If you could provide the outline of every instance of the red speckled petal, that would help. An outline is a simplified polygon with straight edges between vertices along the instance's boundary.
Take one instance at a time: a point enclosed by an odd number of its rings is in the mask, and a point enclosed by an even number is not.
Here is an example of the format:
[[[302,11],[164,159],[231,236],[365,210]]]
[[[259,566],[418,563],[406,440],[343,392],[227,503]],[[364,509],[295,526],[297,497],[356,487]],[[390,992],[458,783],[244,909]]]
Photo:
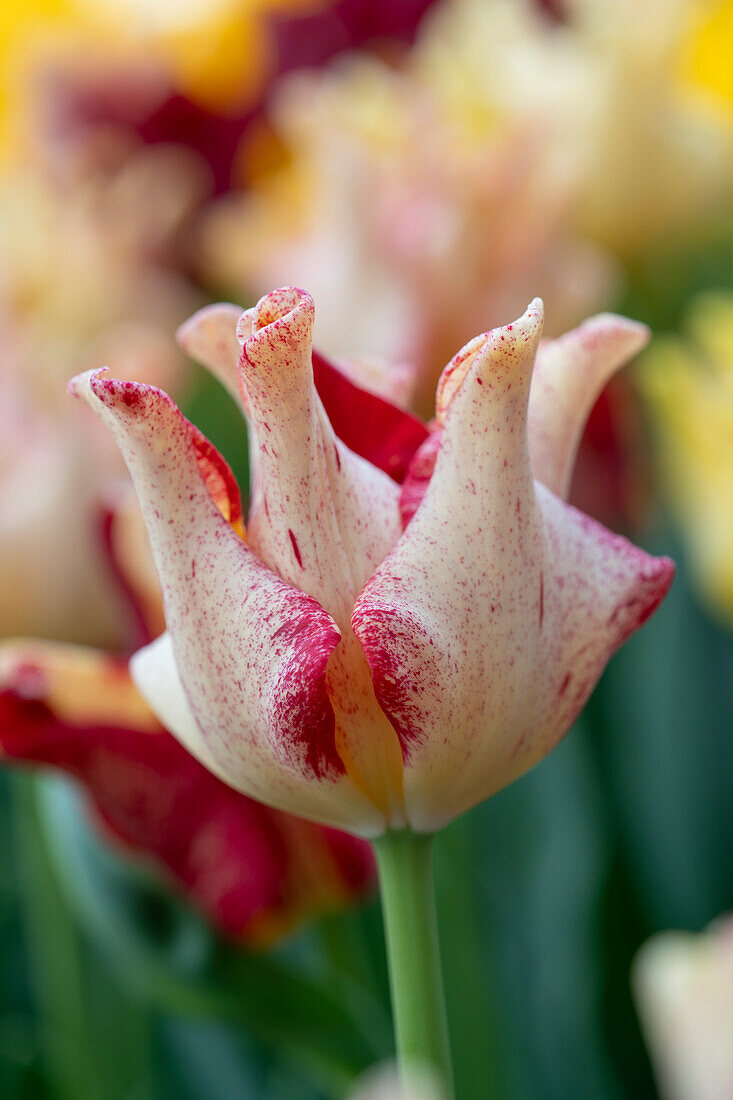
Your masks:
[[[597,398],[611,377],[645,346],[650,336],[646,325],[612,314],[601,314],[555,340],[544,342],[538,349],[531,385],[528,408],[528,439],[533,476],[562,498],[567,499],[577,450],[589,415]],[[400,501],[403,525],[407,526],[422,501],[434,469],[442,436],[442,424],[453,397],[464,379],[485,339],[483,334],[472,341],[455,356],[442,375],[437,394],[438,422],[429,437],[413,455],[404,477]]]
[[[332,618],[310,597],[273,574],[225,521],[211,496],[199,462],[200,450],[190,426],[167,395],[150,386],[114,381],[101,372],[91,372],[72,381],[71,391],[84,398],[112,431],[128,464],[147,524],[159,575],[175,660],[207,761],[229,784],[259,800],[332,824],[367,829],[378,827],[378,817],[347,778],[335,742],[333,711],[326,690],[326,665],[340,638]],[[166,692],[184,689],[165,679],[152,687],[147,700],[156,712],[167,710]]]
[[[563,499],[567,499],[577,450],[586,422],[596,400],[611,377],[646,346],[650,335],[648,326],[611,314],[600,314],[555,340],[544,343],[538,352],[530,393],[528,417],[530,456],[534,476]]]
[[[419,830],[434,830],[512,781],[549,751],[570,727],[614,649],[655,609],[669,587],[674,567],[665,559],[654,559],[568,506],[531,478],[526,423],[531,372],[542,323],[541,302],[535,301],[519,322],[485,335],[450,399],[438,460],[426,496],[399,543],[358,599],[352,622],[372,668],[377,696],[400,736],[405,756],[405,800],[408,821]]]
[[[248,321],[252,332],[244,341],[240,363],[241,376],[251,409],[252,428],[259,454],[262,504],[250,514],[250,543],[281,577],[311,593],[344,629],[359,590],[399,537],[398,489],[390,479],[349,451],[336,437],[314,387],[312,362],[313,301],[305,292],[289,288],[267,295],[241,321]]]
[[[143,518],[134,491],[129,483],[119,481],[108,487],[100,502],[99,521],[110,573],[127,610],[133,627],[129,648],[133,650],[148,643],[166,628],[159,582]]]
[[[327,688],[336,712],[338,750],[354,780],[395,824],[401,823],[401,759],[396,735],[376,702],[365,658],[351,631],[350,620],[357,594],[401,535],[397,485],[382,472],[352,452],[336,437],[314,386],[312,362],[313,300],[304,292],[290,287],[267,295],[240,320],[239,330],[244,339],[239,369],[250,408],[253,449],[257,454],[259,476],[249,518],[249,544],[284,580],[308,592],[332,616],[344,640],[329,662]]]
[[[412,456],[428,435],[422,422],[389,400],[359,385],[359,364],[351,364],[352,378],[318,352],[312,352],[312,366],[315,386],[335,435],[352,451],[386,473],[395,481],[401,482]],[[236,330],[243,311],[235,305],[219,304],[201,309],[179,329],[178,340],[183,350],[213,373],[247,413],[247,400],[239,383],[237,365],[241,349]],[[245,339],[252,334],[253,311],[248,311],[240,328],[240,338]],[[395,390],[402,389],[404,374],[395,371]],[[383,378],[386,385],[391,375],[384,370]],[[369,372],[365,370],[365,386]]]
[[[158,722],[131,681],[125,665],[102,653],[54,643],[16,640],[0,647],[0,754],[19,763],[51,766],[74,776],[88,793],[104,825],[125,848],[172,878],[195,905],[225,933],[257,944],[288,927],[307,911],[355,896],[369,887],[374,873],[366,843],[274,811],[230,789],[197,762]]]
[[[403,528],[408,525],[424,498],[433,474],[441,444],[443,430],[436,426],[413,456],[405,475],[400,494],[400,511]]]

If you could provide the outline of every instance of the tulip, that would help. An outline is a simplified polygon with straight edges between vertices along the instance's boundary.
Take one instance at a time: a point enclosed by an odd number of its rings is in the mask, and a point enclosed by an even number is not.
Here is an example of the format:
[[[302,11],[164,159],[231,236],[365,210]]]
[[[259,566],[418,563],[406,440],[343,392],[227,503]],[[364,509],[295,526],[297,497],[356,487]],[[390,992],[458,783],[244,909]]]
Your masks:
[[[174,885],[217,929],[249,946],[261,946],[284,934],[312,913],[334,910],[363,895],[373,885],[373,863],[368,846],[356,838],[292,817],[239,794],[210,773],[160,724],[136,688],[123,657],[70,644],[15,639],[0,644],[0,758],[5,762],[59,769],[77,781],[88,796],[96,823],[106,839]],[[110,510],[107,531],[112,564],[144,635],[156,630],[162,617],[153,568],[140,537],[139,515],[121,497]]]
[[[111,428],[129,465],[147,522],[164,593],[168,632],[133,659],[134,675],[152,706],[187,746],[235,787],[275,805],[369,836],[405,825],[431,833],[520,775],[550,750],[572,724],[611,654],[656,608],[671,582],[672,563],[650,557],[563,503],[582,423],[608,363],[619,364],[612,345],[638,341],[641,328],[611,317],[600,333],[581,330],[543,349],[529,400],[532,369],[542,327],[542,305],[536,300],[517,323],[476,338],[447,366],[438,389],[437,418],[442,426],[436,465],[416,514],[402,533],[399,486],[381,469],[355,454],[335,433],[313,383],[311,336],[315,307],[307,294],[289,288],[267,296],[239,319],[241,399],[250,420],[254,476],[248,532],[244,540],[232,526],[242,514],[238,494],[227,466],[160,390],[90,372],[71,383]],[[363,395],[344,380],[342,388],[354,398],[352,431],[359,432]],[[220,358],[234,385],[233,336]]]
[[[641,950],[636,959],[633,973],[636,1001],[664,1100],[724,1100],[733,1090],[733,920],[729,916],[716,922],[702,933],[666,932],[654,936]]]
[[[287,287],[264,297],[234,325],[235,307],[213,307],[185,325],[181,340],[225,381],[250,423],[251,505],[245,534],[237,485],[225,461],[160,390],[91,371],[69,383],[111,429],[125,457],[145,516],[163,591],[168,632],[133,657],[132,675],[159,719],[216,775],[256,800],[378,841],[400,1052],[432,1062],[449,1081],[434,914],[430,901],[430,835],[516,778],[549,752],[573,723],[613,651],[654,612],[673,580],[672,562],[653,558],[564,503],[580,430],[600,384],[646,337],[643,327],[612,317],[547,346],[532,376],[544,318],[538,298],[517,322],[474,338],[444,370],[437,393],[437,458],[418,507],[403,531],[398,481],[410,454],[419,463],[428,436],[406,413],[356,387],[312,351],[315,306],[308,293]]]
[[[89,536],[90,528],[95,533],[93,496],[84,477],[84,458],[79,448],[53,420],[28,405],[19,389],[0,365],[0,430],[3,442],[0,457],[0,570],[4,579],[0,591],[0,633],[27,632],[58,636],[66,632],[77,642],[88,636],[105,637],[120,626],[111,622],[105,564]]]

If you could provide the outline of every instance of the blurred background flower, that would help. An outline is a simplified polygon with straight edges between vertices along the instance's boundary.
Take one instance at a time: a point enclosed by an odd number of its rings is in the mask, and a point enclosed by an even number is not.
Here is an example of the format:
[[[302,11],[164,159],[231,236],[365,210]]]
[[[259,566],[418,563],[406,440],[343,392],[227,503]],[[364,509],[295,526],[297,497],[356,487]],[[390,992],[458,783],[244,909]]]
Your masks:
[[[312,913],[336,910],[369,891],[375,880],[370,848],[349,836],[281,814],[234,792],[195,761],[159,723],[133,684],[125,656],[63,643],[13,640],[0,644],[0,756],[8,763],[45,766],[70,774],[89,795],[98,827],[118,844],[168,878],[223,933],[252,947],[274,942]],[[118,493],[107,514],[107,545],[112,569],[141,643],[152,640],[164,626],[162,596],[140,516],[131,493]]]
[[[109,522],[123,472],[105,434],[62,392],[69,375],[107,361],[116,375],[161,383],[225,453],[246,485],[246,461],[226,399],[174,346],[173,330],[195,308],[223,297],[249,304],[277,284],[303,284],[317,299],[318,344],[333,355],[356,353],[358,377],[430,417],[430,389],[449,354],[476,333],[517,316],[536,293],[546,298],[553,336],[599,310],[612,309],[648,323],[656,336],[639,369],[632,364],[600,397],[582,443],[571,500],[609,525],[681,560],[678,581],[660,616],[613,661],[581,723],[551,759],[445,833],[437,867],[458,1088],[461,1098],[651,1098],[656,1090],[628,988],[631,960],[646,938],[672,926],[697,932],[733,903],[731,791],[733,776],[731,388],[733,265],[733,3],[729,0],[228,0],[215,1],[39,0],[4,4],[0,16],[0,633],[95,645],[99,669],[135,644],[158,599],[137,553],[136,614],[119,585],[120,528]],[[0,783],[0,835],[7,857],[0,871],[0,1094],[12,1098],[231,1097],[312,1100],[345,1095],[361,1070],[391,1054],[379,915],[373,901],[339,916],[323,916],[264,954],[230,947],[210,928],[217,915],[198,894],[199,921],[128,859],[151,863],[152,833],[108,846],[75,795],[48,781],[27,781],[7,768]],[[24,687],[23,706],[42,707],[45,689],[39,677]],[[164,879],[177,872],[157,853]],[[151,799],[157,783],[131,788]],[[122,751],[110,772],[128,768]],[[91,718],[82,740],[94,745]]]
[[[733,919],[729,916],[720,919],[700,934],[661,932],[644,946],[635,963],[634,980],[637,1003],[656,1068],[662,1094],[665,1100],[717,1100],[728,1095],[733,1077],[733,1050],[730,1042],[733,1031]]]
[[[658,432],[662,473],[671,504],[677,514],[700,589],[711,610],[729,619],[733,612],[733,294],[709,293],[693,298],[682,320],[682,334],[659,338],[645,359],[643,381]]]

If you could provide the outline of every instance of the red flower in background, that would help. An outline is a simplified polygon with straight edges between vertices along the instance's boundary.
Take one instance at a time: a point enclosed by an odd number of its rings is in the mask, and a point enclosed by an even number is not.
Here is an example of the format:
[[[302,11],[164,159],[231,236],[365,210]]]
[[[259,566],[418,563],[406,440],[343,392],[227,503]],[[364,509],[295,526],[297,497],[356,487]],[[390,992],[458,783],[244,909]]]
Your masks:
[[[236,182],[236,161],[245,156],[249,138],[260,135],[269,95],[280,76],[299,69],[323,65],[339,53],[356,49],[389,50],[412,42],[422,17],[435,0],[336,0],[308,13],[271,13],[262,15],[269,37],[269,60],[258,93],[243,107],[225,112],[206,108],[173,86],[161,73],[139,65],[111,72],[107,64],[103,69],[62,67],[47,74],[41,99],[44,138],[54,145],[85,141],[94,130],[112,126],[149,144],[175,144],[197,153],[210,168],[214,195],[228,191]],[[238,88],[232,87],[232,102],[236,104]]]

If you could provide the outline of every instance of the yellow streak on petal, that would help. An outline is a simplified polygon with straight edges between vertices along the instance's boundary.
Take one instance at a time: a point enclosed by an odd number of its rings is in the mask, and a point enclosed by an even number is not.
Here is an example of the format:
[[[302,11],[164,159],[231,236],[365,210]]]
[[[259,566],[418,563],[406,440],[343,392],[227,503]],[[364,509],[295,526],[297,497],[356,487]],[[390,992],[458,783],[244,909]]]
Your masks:
[[[362,649],[352,631],[348,629],[332,655],[327,672],[327,687],[336,718],[335,744],[348,775],[357,788],[377,807],[391,827],[399,827],[406,821],[403,786],[403,755],[397,734],[376,700],[370,670]]]

